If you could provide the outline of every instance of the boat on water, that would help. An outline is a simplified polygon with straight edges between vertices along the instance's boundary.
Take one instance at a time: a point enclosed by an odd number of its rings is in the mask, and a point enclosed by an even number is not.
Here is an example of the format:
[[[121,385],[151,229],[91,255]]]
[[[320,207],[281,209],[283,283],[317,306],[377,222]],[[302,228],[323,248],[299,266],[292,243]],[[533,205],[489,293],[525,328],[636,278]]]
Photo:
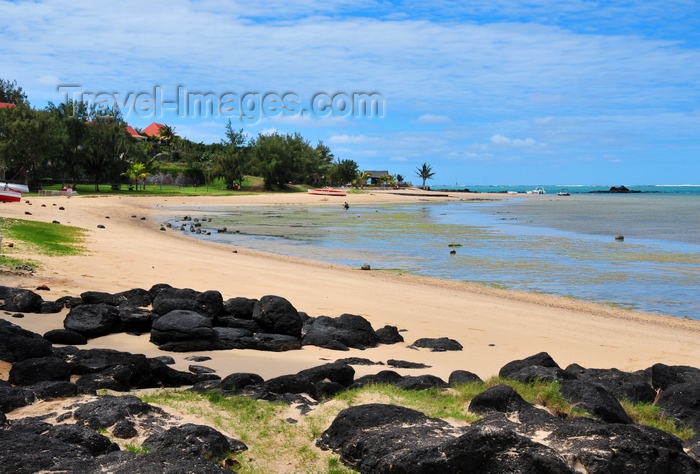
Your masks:
[[[29,189],[27,185],[15,183],[12,183],[0,182],[0,190],[7,190],[16,191],[22,193],[29,193]]]
[[[526,193],[529,194],[546,194],[546,192],[543,187],[539,186],[532,190],[527,190]]]
[[[22,196],[21,192],[8,189],[0,189],[0,202],[17,202],[21,201]]]
[[[309,189],[308,194],[316,195],[335,196],[345,196],[348,194],[342,190],[338,190],[330,188],[319,188],[317,189]]]
[[[566,190],[565,189],[560,191],[557,194],[557,196],[570,196],[570,193]]]

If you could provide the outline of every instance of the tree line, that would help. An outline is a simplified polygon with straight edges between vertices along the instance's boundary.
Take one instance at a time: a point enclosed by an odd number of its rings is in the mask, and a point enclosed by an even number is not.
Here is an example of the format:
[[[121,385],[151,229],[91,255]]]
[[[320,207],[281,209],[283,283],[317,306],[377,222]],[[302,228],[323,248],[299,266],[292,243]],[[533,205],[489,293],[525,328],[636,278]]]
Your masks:
[[[318,186],[354,184],[365,185],[369,174],[360,171],[356,162],[335,157],[330,148],[319,141],[315,146],[299,134],[261,134],[251,138],[241,129],[236,131],[228,121],[224,140],[211,144],[197,143],[177,136],[173,127],[163,126],[156,136],[140,140],[131,136],[118,109],[99,108],[71,100],[58,104],[50,103],[42,111],[32,108],[22,88],[14,81],[0,79],[0,103],[9,103],[15,106],[0,108],[0,179],[21,179],[30,186],[47,179],[67,183],[92,183],[98,192],[100,184],[129,182],[137,188],[148,180],[169,184],[179,179],[182,184],[199,185],[221,179],[228,190],[242,185],[246,175],[261,176],[266,189],[282,189],[291,183]],[[395,181],[396,177],[387,175],[385,182]]]

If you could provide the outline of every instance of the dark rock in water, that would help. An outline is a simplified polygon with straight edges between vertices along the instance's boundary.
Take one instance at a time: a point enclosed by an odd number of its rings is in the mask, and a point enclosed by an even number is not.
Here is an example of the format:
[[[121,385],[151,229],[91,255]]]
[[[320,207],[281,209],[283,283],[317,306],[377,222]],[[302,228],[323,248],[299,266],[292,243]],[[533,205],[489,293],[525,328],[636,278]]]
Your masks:
[[[359,268],[362,270],[368,271],[371,270],[371,266],[369,264],[365,263]]]
[[[421,363],[417,363],[408,361],[392,359],[387,360],[387,365],[395,368],[412,369],[421,369],[428,368],[431,366]]]
[[[448,381],[449,385],[453,387],[459,385],[461,385],[476,382],[483,382],[483,380],[477,375],[471,372],[463,370],[454,370],[450,375]]]
[[[44,381],[69,381],[71,374],[71,366],[62,360],[52,356],[39,358],[29,359],[17,362],[11,368],[8,381],[12,384],[18,386],[25,386]]]
[[[0,321],[0,360],[12,363],[23,360],[51,355],[51,343],[38,334],[26,330],[1,318]]]
[[[510,375],[515,373],[526,367],[533,366],[560,368],[558,364],[552,359],[550,355],[545,352],[541,352],[521,360],[512,361],[508,363],[500,369],[499,374],[500,377],[508,378]]]
[[[375,332],[379,343],[388,345],[397,343],[404,342],[404,338],[400,335],[397,326],[385,325],[384,327],[379,329]]]
[[[433,352],[456,351],[460,351],[464,348],[460,343],[452,339],[445,337],[439,338],[423,338],[416,340],[410,347],[429,348]]]
[[[84,335],[76,331],[65,329],[54,329],[56,330],[51,330],[44,334],[44,338],[54,344],[75,345],[83,345],[87,344],[88,340]]]
[[[104,336],[110,333],[118,322],[119,310],[114,306],[105,304],[91,305],[84,304],[70,310],[64,321],[64,328],[78,332],[89,338],[94,338]]]
[[[624,236],[622,235],[617,235],[615,238],[616,241],[624,241]]]
[[[81,446],[85,448],[94,456],[98,456],[119,450],[118,445],[112,442],[106,437],[90,429],[81,426],[68,424],[64,424],[51,427],[46,433],[47,436],[75,445]]]
[[[312,345],[336,350],[340,348],[342,350],[349,348],[364,349],[375,347],[379,344],[379,338],[369,322],[361,316],[348,314],[343,314],[337,318],[322,316],[308,320],[304,328],[305,333],[302,339],[302,345]]]
[[[10,316],[14,318],[20,319],[24,318],[24,314],[20,313],[15,313]]]
[[[692,427],[696,432],[700,432],[700,381],[695,380],[687,382],[672,385],[663,391],[657,402],[663,414],[674,419],[679,421],[683,424]]]
[[[188,424],[171,428],[166,431],[151,435],[143,442],[143,446],[154,452],[180,451],[197,456],[214,459],[220,459],[231,453],[239,453],[248,449],[246,445],[239,441],[232,440],[209,426]]]
[[[606,390],[602,386],[578,380],[566,380],[561,382],[560,386],[560,390],[562,394],[570,403],[575,404],[601,420],[610,423],[618,423],[629,424],[633,423],[616,398]]]
[[[301,339],[301,331],[303,323],[297,311],[288,300],[278,296],[269,295],[263,297],[255,304],[253,312],[253,319],[257,322],[270,333],[286,335]]]
[[[0,309],[13,312],[34,313],[40,312],[43,301],[42,297],[31,290],[4,286],[0,286]]]
[[[8,413],[16,409],[32,404],[35,400],[35,396],[33,392],[27,388],[15,387],[9,387],[0,385],[0,412],[4,413]]]

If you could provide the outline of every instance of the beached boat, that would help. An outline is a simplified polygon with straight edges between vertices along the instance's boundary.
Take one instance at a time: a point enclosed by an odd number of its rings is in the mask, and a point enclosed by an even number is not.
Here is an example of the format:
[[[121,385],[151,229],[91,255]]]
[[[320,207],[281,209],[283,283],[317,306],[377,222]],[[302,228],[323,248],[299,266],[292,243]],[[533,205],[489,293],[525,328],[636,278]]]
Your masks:
[[[570,196],[570,193],[566,190],[562,190],[557,193],[558,196]]]
[[[16,191],[22,193],[29,193],[29,189],[27,185],[14,183],[10,183],[0,182],[0,190],[7,190]]]
[[[0,189],[0,202],[20,202],[22,195],[22,193],[17,191]]]
[[[338,196],[342,197],[347,195],[345,191],[328,188],[319,188],[317,189],[309,189],[308,192],[310,194],[317,195],[334,196]]]
[[[529,190],[525,192],[528,194],[546,194],[546,191],[541,187],[537,187],[533,190]]]

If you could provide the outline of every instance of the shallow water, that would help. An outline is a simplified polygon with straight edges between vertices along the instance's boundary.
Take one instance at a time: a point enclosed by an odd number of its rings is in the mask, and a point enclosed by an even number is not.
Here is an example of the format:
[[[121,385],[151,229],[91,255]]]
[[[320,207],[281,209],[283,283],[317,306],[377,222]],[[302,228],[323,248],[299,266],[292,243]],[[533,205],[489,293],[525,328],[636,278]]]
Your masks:
[[[191,209],[193,216],[211,218],[202,226],[211,230],[226,227],[227,233],[195,234],[186,229],[187,233],[197,238],[276,253],[338,263],[356,267],[368,262],[373,269],[386,269],[448,279],[477,282],[500,287],[565,296],[648,312],[700,319],[700,196],[622,195],[587,195],[560,197],[543,195],[497,202],[459,202],[353,206],[348,212],[338,208],[302,206],[228,208],[224,207]],[[613,239],[618,233],[625,236],[623,243]]]

